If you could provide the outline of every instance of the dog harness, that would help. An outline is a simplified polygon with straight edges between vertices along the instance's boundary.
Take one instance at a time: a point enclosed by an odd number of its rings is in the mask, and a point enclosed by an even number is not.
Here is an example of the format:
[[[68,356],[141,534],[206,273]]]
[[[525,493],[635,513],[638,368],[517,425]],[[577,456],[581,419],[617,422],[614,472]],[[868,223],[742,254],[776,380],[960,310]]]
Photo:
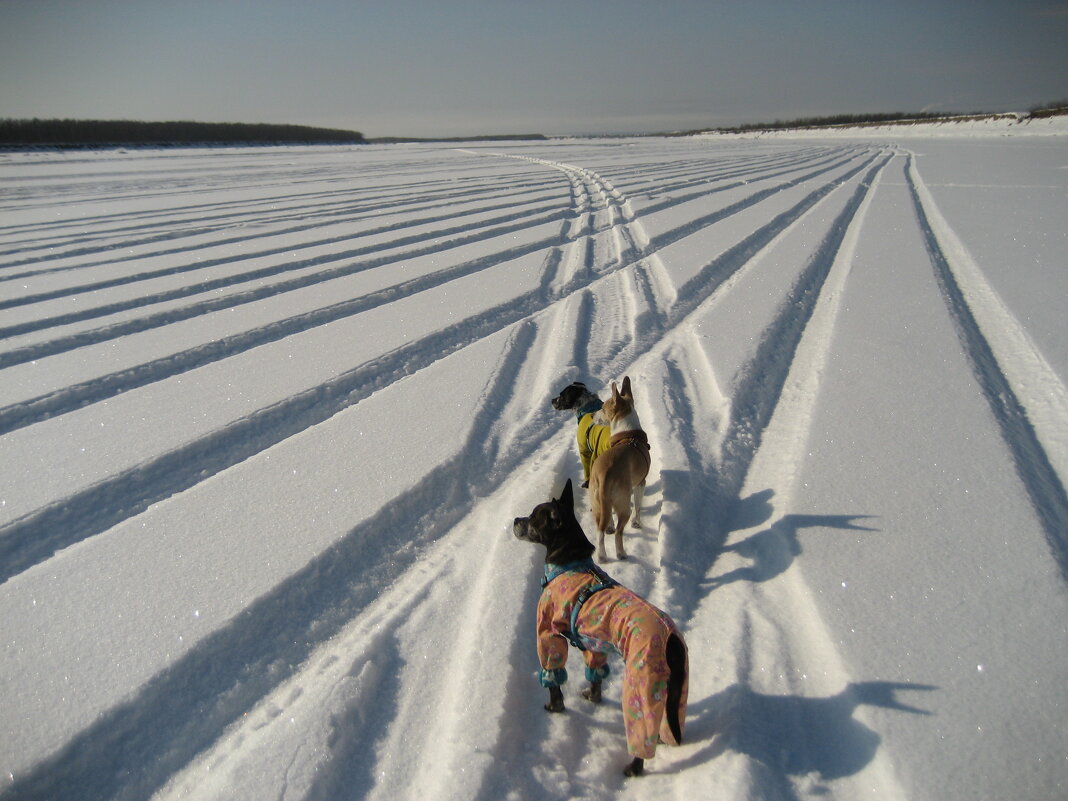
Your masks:
[[[647,456],[651,449],[646,432],[641,429],[622,432],[611,436],[610,447],[615,447],[618,445],[628,445],[634,447]]]
[[[609,676],[608,653],[618,653],[623,657],[622,703],[629,752],[634,756],[651,759],[659,742],[676,743],[665,715],[671,669],[667,662],[667,642],[676,636],[685,649],[685,642],[668,616],[604,573],[590,559],[562,565],[546,565],[537,614],[537,648],[541,668],[539,680],[543,687],[557,687],[567,682],[566,664],[569,644],[583,652],[586,678],[593,683]],[[687,683],[684,677],[678,712],[680,725],[684,725]]]
[[[620,585],[594,563],[592,558],[559,566],[547,564],[542,582],[543,589],[555,578],[564,573],[573,572],[587,572],[598,578],[600,583],[588,585],[581,590],[572,607],[570,618],[570,630],[558,632],[568,640],[573,646],[582,651],[603,651],[603,641],[583,637],[579,632],[578,617],[583,606],[590,597],[597,592]],[[618,653],[618,649],[613,644],[607,643],[608,647]],[[605,666],[605,676],[607,676],[607,666]]]

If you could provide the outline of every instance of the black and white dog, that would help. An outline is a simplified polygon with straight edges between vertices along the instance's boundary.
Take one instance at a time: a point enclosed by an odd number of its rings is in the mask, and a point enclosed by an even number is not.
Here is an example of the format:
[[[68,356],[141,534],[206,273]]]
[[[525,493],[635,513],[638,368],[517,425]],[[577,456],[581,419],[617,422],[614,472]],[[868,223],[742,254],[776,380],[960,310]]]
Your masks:
[[[554,409],[562,411],[572,411],[576,414],[577,424],[577,444],[584,475],[583,487],[588,486],[592,465],[597,456],[608,450],[611,444],[611,435],[608,424],[601,416],[602,401],[581,382],[574,382],[563,390],[551,402]]]
[[[581,694],[593,703],[600,702],[602,681],[609,674],[608,653],[622,654],[624,665],[622,702],[628,750],[633,758],[624,771],[628,777],[643,774],[644,760],[654,757],[658,742],[680,745],[683,736],[688,684],[688,659],[686,642],[669,616],[611,578],[592,562],[593,547],[575,517],[572,483],[569,479],[560,498],[537,505],[528,517],[515,518],[512,531],[518,539],[546,547],[545,575],[537,613],[537,649],[541,666],[540,683],[549,690],[548,712],[563,712],[565,708],[561,686],[567,679],[566,664],[569,644],[584,652],[586,678],[591,685]]]

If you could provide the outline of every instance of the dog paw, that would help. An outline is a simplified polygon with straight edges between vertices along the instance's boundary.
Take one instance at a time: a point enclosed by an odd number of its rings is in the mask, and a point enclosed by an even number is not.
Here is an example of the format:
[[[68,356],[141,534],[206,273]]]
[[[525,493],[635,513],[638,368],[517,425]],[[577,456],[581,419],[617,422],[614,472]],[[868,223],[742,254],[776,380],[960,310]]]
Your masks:
[[[562,690],[557,686],[549,688],[549,702],[544,705],[544,709],[551,713],[560,713],[565,711],[565,707],[564,703]]]
[[[644,760],[640,758],[635,758],[632,762],[627,765],[623,772],[624,776],[628,777],[634,777],[643,775],[644,771]]]
[[[599,687],[589,687],[581,691],[581,696],[585,699],[592,703],[597,704],[602,703],[602,693]]]

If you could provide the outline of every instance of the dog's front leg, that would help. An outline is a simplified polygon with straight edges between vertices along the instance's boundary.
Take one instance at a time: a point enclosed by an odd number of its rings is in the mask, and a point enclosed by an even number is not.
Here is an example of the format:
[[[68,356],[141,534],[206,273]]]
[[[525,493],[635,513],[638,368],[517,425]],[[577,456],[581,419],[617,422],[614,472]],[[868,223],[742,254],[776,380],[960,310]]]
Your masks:
[[[549,687],[549,703],[543,707],[548,711],[554,713],[564,712],[565,708],[562,690],[559,686]]]
[[[644,772],[644,759],[635,757],[624,770],[623,772],[626,777],[630,777],[641,776]]]
[[[581,692],[582,697],[591,702],[597,704],[602,702],[602,680],[595,680],[590,683],[590,686]]]
[[[605,532],[600,530],[598,538],[597,557],[598,562],[605,563],[608,559],[607,553],[605,549]]]

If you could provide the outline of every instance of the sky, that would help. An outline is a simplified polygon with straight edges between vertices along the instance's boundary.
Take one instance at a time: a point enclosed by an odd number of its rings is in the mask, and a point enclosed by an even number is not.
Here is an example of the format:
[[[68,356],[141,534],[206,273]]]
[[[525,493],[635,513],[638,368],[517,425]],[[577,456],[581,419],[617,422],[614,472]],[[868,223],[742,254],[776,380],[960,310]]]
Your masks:
[[[368,136],[455,136],[520,133],[568,134],[661,132],[837,114],[909,111],[1020,111],[1068,97],[1068,0],[477,0],[0,0],[0,118],[66,118],[288,123],[357,130]]]

